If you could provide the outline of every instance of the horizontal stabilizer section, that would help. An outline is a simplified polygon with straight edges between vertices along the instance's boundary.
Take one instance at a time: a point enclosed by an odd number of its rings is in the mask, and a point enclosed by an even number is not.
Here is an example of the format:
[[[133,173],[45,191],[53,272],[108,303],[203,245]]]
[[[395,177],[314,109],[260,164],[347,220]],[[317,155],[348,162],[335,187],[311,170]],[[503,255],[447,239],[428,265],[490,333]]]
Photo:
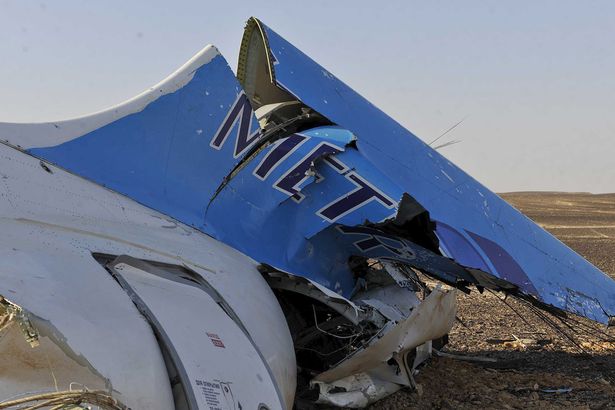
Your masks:
[[[213,46],[208,46],[180,69],[161,83],[132,100],[100,113],[77,119],[45,124],[0,124],[0,137],[36,156],[120,193],[197,228],[204,229],[204,216],[207,205],[219,184],[261,136],[251,105],[226,61]]]

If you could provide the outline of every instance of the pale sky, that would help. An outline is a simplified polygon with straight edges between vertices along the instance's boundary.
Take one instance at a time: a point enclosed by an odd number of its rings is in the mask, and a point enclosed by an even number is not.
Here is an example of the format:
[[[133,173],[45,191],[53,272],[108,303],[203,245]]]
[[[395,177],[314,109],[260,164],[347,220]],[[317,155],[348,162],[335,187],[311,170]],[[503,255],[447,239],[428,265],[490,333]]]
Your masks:
[[[462,140],[440,152],[494,191],[543,190],[615,192],[615,1],[344,1],[157,1],[0,0],[0,122],[29,122],[52,121],[94,112],[128,99],[166,77],[208,43],[217,45],[234,70],[245,20],[253,14],[428,143],[464,117],[465,121],[440,141]]]

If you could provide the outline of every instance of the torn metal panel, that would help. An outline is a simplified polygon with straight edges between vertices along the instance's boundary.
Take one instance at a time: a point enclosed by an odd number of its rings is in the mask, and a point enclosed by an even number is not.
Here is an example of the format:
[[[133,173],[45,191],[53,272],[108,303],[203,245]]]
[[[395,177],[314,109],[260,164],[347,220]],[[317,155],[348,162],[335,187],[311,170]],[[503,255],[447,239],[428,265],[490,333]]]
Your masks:
[[[412,277],[401,270],[392,262],[385,260],[379,260],[377,263],[381,264],[383,269],[377,270],[370,269],[365,278],[365,289],[357,293],[352,300],[360,305],[364,304],[370,306],[378,311],[389,320],[395,323],[399,323],[408,317],[411,311],[421,303],[417,293],[421,288],[421,284],[416,276]],[[389,276],[388,278],[384,277],[386,272]]]
[[[456,310],[455,297],[455,291],[434,290],[426,299],[415,308],[407,318],[387,333],[374,338],[366,348],[357,352],[335,367],[316,376],[315,380],[329,383],[352,375],[373,369],[395,356],[402,356],[412,349],[426,342],[443,336],[448,333],[453,324]]]
[[[352,256],[397,260],[422,270],[448,283],[461,285],[472,283],[494,288],[515,288],[503,282],[486,284],[470,272],[447,258],[438,255],[438,239],[433,233],[428,214],[421,206],[361,157],[353,145],[356,137],[346,130],[336,127],[320,127],[281,139],[275,144],[265,147],[228,181],[210,204],[207,211],[207,222],[215,226],[220,239],[281,270],[304,276],[349,298],[356,286],[356,276],[348,262]],[[238,214],[255,216],[249,219],[233,220],[225,217],[231,208]],[[246,238],[272,238],[265,242]],[[286,238],[280,242],[274,238]]]
[[[423,363],[431,357],[431,340],[416,347],[414,361],[411,365],[409,379],[407,372],[384,363],[368,371],[354,374],[332,382],[313,380],[310,385],[318,387],[318,397],[317,402],[346,408],[363,408],[405,387],[414,386],[414,381],[411,376],[415,374],[418,365]],[[403,364],[410,365],[410,363]]]
[[[49,406],[56,405],[99,404],[106,403],[109,409],[128,409],[115,397],[111,382],[100,374],[85,357],[75,352],[54,326],[14,303],[0,296],[0,394],[0,408],[17,408],[17,406],[34,405],[44,402]]]
[[[336,381],[331,383],[316,381],[314,383],[319,389],[318,403],[328,404],[345,408],[363,408],[399,390],[402,386],[393,382],[379,379],[368,373],[358,373]]]
[[[300,380],[308,380],[312,389],[317,388],[320,402],[349,407],[362,407],[404,386],[413,386],[412,376],[417,366],[431,356],[431,340],[441,338],[450,330],[455,316],[455,293],[437,289],[430,293],[414,272],[397,262],[370,259],[363,268],[362,277],[350,300],[306,278],[278,271],[271,267],[261,266],[261,270],[278,297],[287,317],[296,349]],[[298,387],[299,400],[310,389],[303,381]]]
[[[206,215],[208,224],[214,225],[220,239],[264,262],[281,270],[304,276],[346,296],[350,294],[355,284],[347,265],[347,255],[337,254],[339,260],[332,265],[314,255],[318,250],[306,240],[331,225],[318,212],[332,216],[330,212],[347,213],[358,204],[365,203],[367,210],[354,212],[351,220],[362,221],[369,215],[369,210],[379,212],[384,219],[394,211],[395,200],[387,198],[384,208],[378,203],[372,204],[362,198],[353,196],[346,202],[341,196],[354,191],[358,196],[366,193],[370,188],[357,190],[357,181],[364,181],[352,171],[351,165],[341,162],[342,155],[353,151],[351,145],[355,137],[347,131],[336,127],[319,127],[283,138],[263,149],[228,182],[209,206]],[[255,217],[233,220],[225,217],[230,209],[238,215],[252,215]],[[261,240],[247,240],[247,238],[261,238]],[[285,238],[281,242],[274,238]],[[264,236],[270,240],[263,241]]]
[[[615,314],[615,282],[570,249],[561,243],[397,123],[333,75],[258,20],[252,19],[246,29],[244,40],[260,35],[266,48],[270,82],[293,96],[338,125],[349,130],[357,137],[356,148],[361,157],[379,171],[402,192],[407,192],[428,210],[432,219],[453,230],[468,242],[460,244],[443,229],[437,230],[446,250],[461,263],[511,282],[524,294],[534,296],[544,303],[605,323]],[[589,303],[573,304],[565,302],[570,289],[588,296]],[[249,54],[260,51],[243,46],[241,52],[240,61],[249,61],[254,58]],[[248,66],[240,64],[239,81],[247,80],[252,74],[247,71]],[[373,182],[379,187],[381,179]]]
[[[2,296],[0,296],[0,332],[15,323],[18,324],[27,343],[33,348],[38,347],[40,343],[38,331],[33,326],[30,320],[21,307],[20,307],[9,301]]]
[[[354,336],[348,341],[355,346],[347,350],[347,354],[335,363],[334,357],[326,355],[331,358],[329,367],[312,378],[310,385],[318,390],[318,402],[349,408],[359,408],[364,407],[398,390],[403,386],[414,386],[412,377],[417,366],[431,357],[431,338],[436,339],[450,331],[455,315],[455,299],[454,292],[448,292],[437,289],[423,300],[419,299],[413,289],[398,284],[395,279],[406,275],[388,261],[378,261],[379,268],[368,268],[369,272],[366,276],[365,288],[358,291],[353,301],[366,311],[371,309],[385,319],[378,322],[364,314]],[[331,328],[330,323],[338,323],[334,318],[321,323],[317,328],[321,333]],[[301,351],[303,339],[296,341],[297,348]],[[368,323],[378,327],[370,333]],[[299,355],[299,365],[308,365],[302,361]]]
[[[314,300],[318,300],[343,316],[351,322],[357,324],[366,318],[361,308],[351,301],[312,280],[285,272],[280,271],[270,266],[262,265],[258,268],[265,276],[268,283],[272,289],[284,290],[307,296]]]
[[[33,253],[6,248],[0,243],[0,294],[11,296],[3,302],[5,313],[13,310],[11,325],[3,330],[0,339],[0,400],[5,400],[17,394],[35,391],[61,391],[73,389],[101,390],[133,408],[169,409],[173,404],[167,373],[156,340],[134,307],[119,293],[116,284],[104,278],[105,272],[93,259],[84,259],[57,249],[54,257],[40,251]],[[1,242],[18,232],[6,223],[2,226],[7,229]],[[131,331],[139,333],[139,338],[118,337]],[[38,242],[26,236],[29,246],[37,246]],[[140,379],[132,377],[134,370],[139,369]]]
[[[23,397],[6,400],[0,403],[0,408],[5,409],[37,409],[41,408],[60,409],[89,409],[94,406],[108,410],[129,410],[129,408],[106,392],[93,390],[84,389],[82,390],[71,390],[40,393],[26,393]]]

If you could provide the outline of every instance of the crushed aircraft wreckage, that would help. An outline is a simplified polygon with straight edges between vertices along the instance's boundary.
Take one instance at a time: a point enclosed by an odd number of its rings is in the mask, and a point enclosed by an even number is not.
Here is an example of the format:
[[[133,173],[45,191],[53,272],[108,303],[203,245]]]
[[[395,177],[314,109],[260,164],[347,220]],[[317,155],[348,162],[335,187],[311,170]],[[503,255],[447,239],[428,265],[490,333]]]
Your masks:
[[[436,152],[254,17],[246,24],[236,77],[213,45],[205,48],[166,80],[127,102],[84,118],[37,124],[0,124],[0,225],[0,345],[1,357],[0,408],[88,408],[88,404],[107,409],[271,409],[324,403],[347,407],[365,406],[413,382],[413,373],[446,339],[455,318],[455,291],[492,289],[559,313],[569,312],[606,324],[615,317],[615,282]],[[439,285],[426,287],[422,274]]]

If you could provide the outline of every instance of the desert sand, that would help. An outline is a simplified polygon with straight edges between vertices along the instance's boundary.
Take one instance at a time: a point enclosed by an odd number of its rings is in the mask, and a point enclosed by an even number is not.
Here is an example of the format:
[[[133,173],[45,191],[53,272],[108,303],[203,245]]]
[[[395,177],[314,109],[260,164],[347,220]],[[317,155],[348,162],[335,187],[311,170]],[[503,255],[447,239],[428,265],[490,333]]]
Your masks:
[[[459,294],[458,320],[450,335],[450,342],[442,351],[472,359],[495,359],[496,361],[467,361],[445,357],[436,357],[427,364],[415,378],[419,386],[416,391],[405,389],[373,405],[372,409],[418,409],[433,408],[456,409],[476,408],[511,409],[542,408],[615,409],[615,330],[573,316],[565,324],[555,320],[560,330],[547,323],[553,316],[542,318],[524,303],[508,298],[504,303],[498,296],[474,291],[471,295]],[[502,197],[613,278],[615,278],[615,194],[596,195],[581,193],[528,192],[500,194]]]

